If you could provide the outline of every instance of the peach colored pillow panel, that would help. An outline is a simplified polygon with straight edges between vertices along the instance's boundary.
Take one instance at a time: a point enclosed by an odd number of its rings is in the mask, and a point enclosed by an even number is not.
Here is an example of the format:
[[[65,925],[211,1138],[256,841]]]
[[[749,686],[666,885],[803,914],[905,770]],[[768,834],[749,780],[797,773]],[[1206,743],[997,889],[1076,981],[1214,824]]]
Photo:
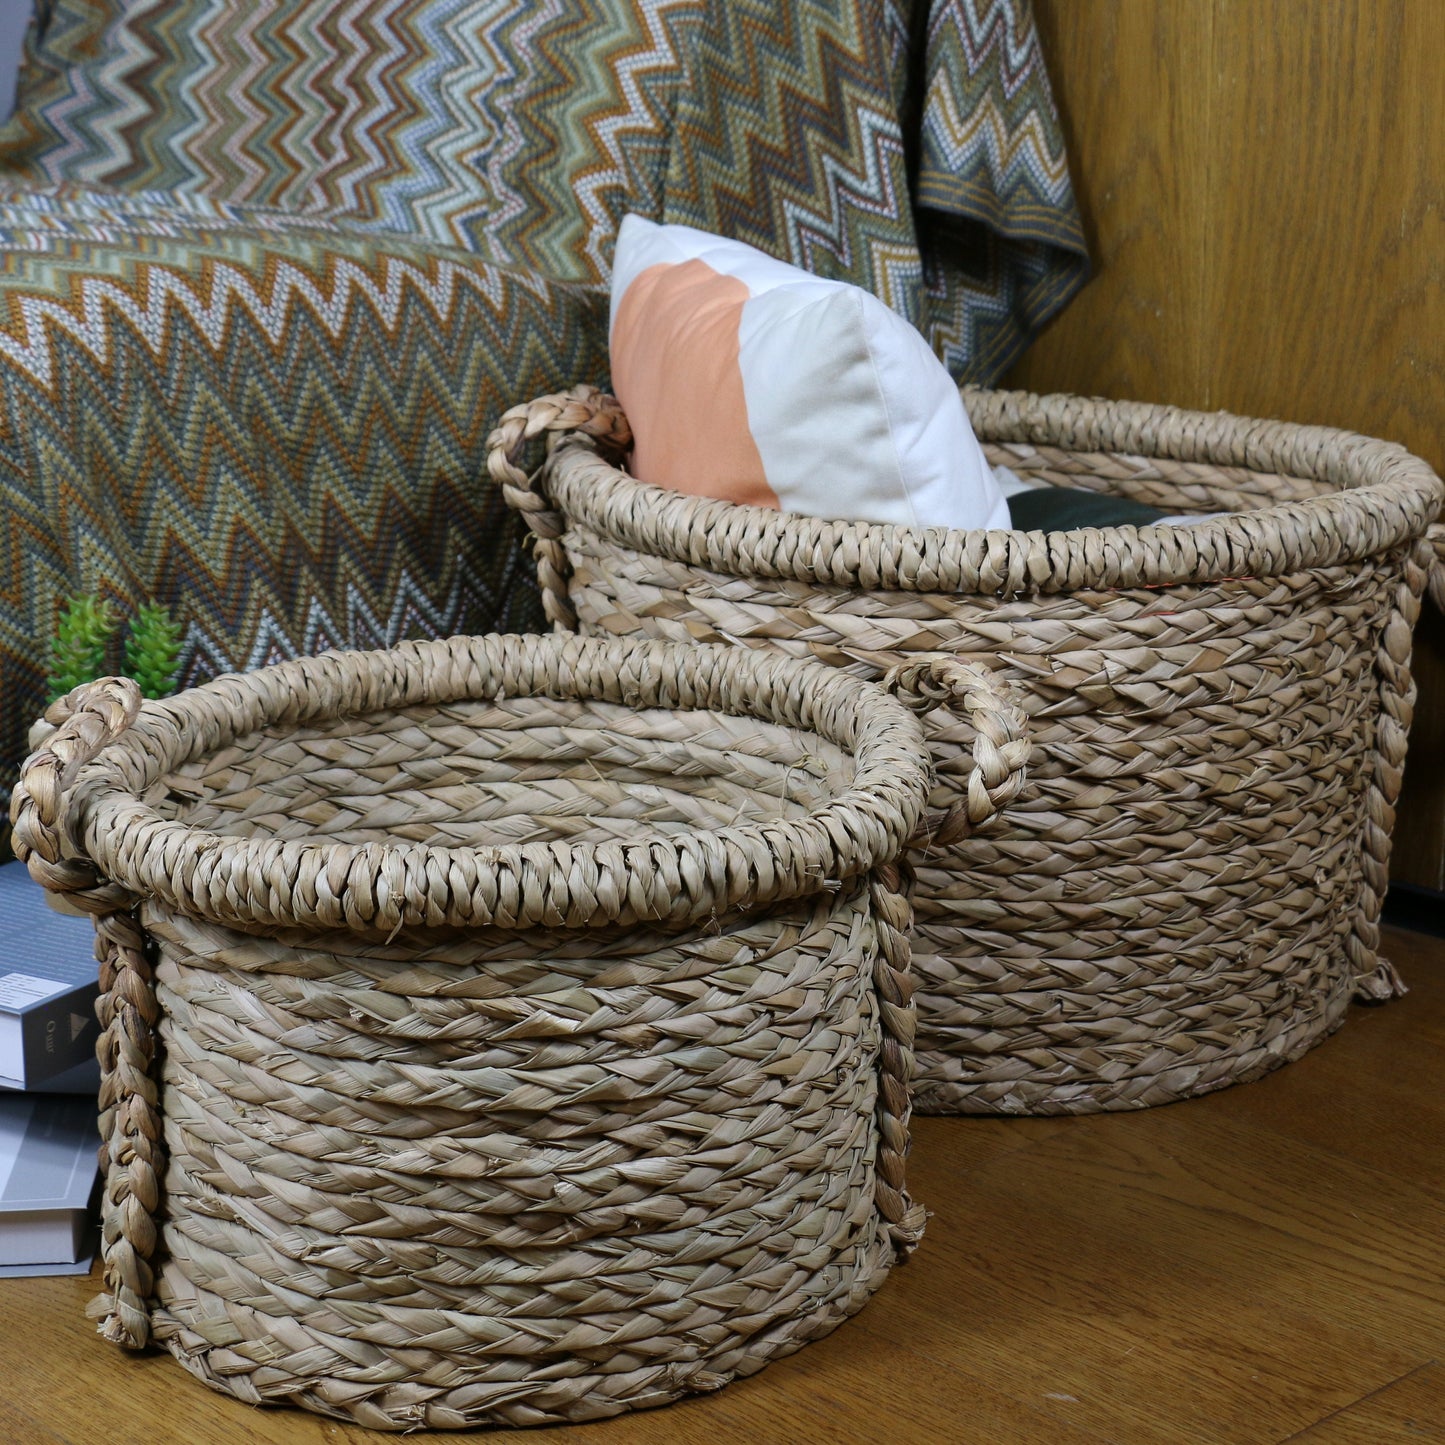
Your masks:
[[[676,264],[660,263],[646,268],[632,281],[616,307],[611,330],[613,386],[626,403],[635,439],[631,466],[635,476],[679,492],[777,508],[780,501],[770,485],[750,427],[739,356],[739,329],[750,290],[740,279],[719,273],[699,258]]]

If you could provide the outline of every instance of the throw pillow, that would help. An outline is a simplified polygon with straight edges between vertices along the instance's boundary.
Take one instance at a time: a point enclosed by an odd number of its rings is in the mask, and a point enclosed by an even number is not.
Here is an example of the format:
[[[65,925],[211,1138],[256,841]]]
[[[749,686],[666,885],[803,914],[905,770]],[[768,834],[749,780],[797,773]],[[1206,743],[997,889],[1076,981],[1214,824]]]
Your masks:
[[[1009,527],[1008,507],[971,430],[956,384],[916,329],[874,296],[854,286],[815,277],[743,244],[682,226],[662,226],[629,214],[620,227],[612,281],[611,344],[612,381],[636,438],[631,468],[640,479],[682,492],[828,518],[956,528]]]

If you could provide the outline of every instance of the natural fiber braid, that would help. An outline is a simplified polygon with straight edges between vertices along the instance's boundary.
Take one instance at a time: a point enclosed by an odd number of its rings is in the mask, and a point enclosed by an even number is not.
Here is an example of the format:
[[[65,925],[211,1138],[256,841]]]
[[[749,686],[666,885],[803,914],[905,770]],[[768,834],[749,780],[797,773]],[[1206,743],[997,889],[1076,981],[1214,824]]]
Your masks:
[[[102,1210],[102,1253],[107,1290],[91,1308],[101,1316],[100,1333],[108,1340],[135,1349],[148,1343],[154,1274],[151,1262],[159,1235],[156,1220],[164,1168],[162,1130],[153,1071],[159,1013],[151,968],[145,954],[145,938],[135,913],[116,912],[96,918],[101,969],[97,1014],[103,1031],[96,1045],[101,1067],[100,1111],[101,1163],[106,1181]]]
[[[1427,546],[1433,549],[1433,555],[1427,556],[1429,594],[1438,610],[1445,616],[1445,522],[1435,522],[1427,531]]]
[[[51,705],[43,720],[50,730],[25,762],[10,802],[15,855],[26,863],[31,876],[46,889],[62,893],[88,912],[99,914],[134,905],[131,895],[104,882],[89,860],[72,856],[61,829],[64,796],[81,769],[133,722],[140,705],[139,688],[128,679],[108,677],[80,686]]]
[[[162,1157],[156,1088],[151,1073],[159,1012],[133,895],[103,880],[89,860],[70,856],[61,827],[66,793],[81,769],[132,723],[140,707],[140,690],[129,679],[105,678],[78,688],[50,707],[44,721],[55,728],[24,764],[11,804],[16,853],[36,880],[94,915],[100,972],[97,1014],[102,1030],[96,1049],[101,1066],[100,1113],[100,1159],[105,1178],[102,1250],[108,1294],[95,1303],[103,1314],[100,1331],[107,1339],[137,1348],[147,1343],[153,1278],[150,1260],[156,1243]]]
[[[978,663],[1009,679],[1025,703],[1036,747],[1029,794],[967,846],[911,855],[918,872],[919,1107],[930,1112],[1086,1112],[1142,1106],[1247,1080],[1299,1054],[1339,1023],[1356,977],[1376,968],[1373,947],[1392,762],[1376,745],[1383,686],[1402,717],[1408,704],[1395,637],[1376,663],[1408,554],[1438,519],[1445,489],[1425,463],[1392,444],[1330,430],[1121,402],[971,392],[964,397],[976,434],[992,457],[1036,481],[1091,487],[1186,512],[1217,512],[1194,527],[1084,528],[1057,532],[910,528],[798,516],[646,487],[587,448],[565,445],[551,457],[540,484],[567,518],[568,580],[580,627],[611,634],[713,640],[813,657],[872,674],[934,656]],[[941,808],[966,802],[973,730],[936,711],[925,719]],[[1396,752],[1393,717],[1380,730],[1379,748]]]
[[[1382,1003],[1409,991],[1392,964],[1378,954],[1380,912],[1388,885],[1391,840],[1417,690],[1411,671],[1412,636],[1427,582],[1440,567],[1430,540],[1422,540],[1413,548],[1396,589],[1395,606],[1380,634],[1376,652],[1376,668],[1380,683],[1380,711],[1376,724],[1374,757],[1364,801],[1362,887],[1346,949],[1355,970],[1355,999],[1364,1003]]]
[[[906,1186],[906,1160],[910,1143],[909,1129],[916,1023],[911,966],[912,876],[906,864],[891,864],[876,869],[870,877],[870,897],[877,930],[878,948],[874,964],[874,985],[878,999],[883,1033],[879,1070],[879,1147],[875,1197],[881,1214],[886,1218],[899,1262],[908,1259],[924,1233],[926,1210],[909,1197]]]
[[[631,447],[631,429],[616,399],[586,384],[564,393],[544,397],[508,410],[488,439],[488,473],[500,487],[509,506],[523,515],[533,536],[539,583],[547,619],[568,631],[576,629],[576,612],[567,596],[571,567],[561,541],[567,522],[538,488],[540,472],[529,475],[519,465],[526,444],[539,435],[546,433],[549,453],[563,433],[572,432],[592,438],[604,452],[618,459]]]
[[[945,847],[974,833],[1017,797],[1025,785],[1031,748],[1026,715],[1003,683],[978,666],[952,657],[935,657],[896,666],[885,675],[884,685],[908,707],[919,714],[945,704],[968,720],[975,730],[973,765],[966,782],[964,799],[942,814],[929,819],[913,842],[920,846]]]

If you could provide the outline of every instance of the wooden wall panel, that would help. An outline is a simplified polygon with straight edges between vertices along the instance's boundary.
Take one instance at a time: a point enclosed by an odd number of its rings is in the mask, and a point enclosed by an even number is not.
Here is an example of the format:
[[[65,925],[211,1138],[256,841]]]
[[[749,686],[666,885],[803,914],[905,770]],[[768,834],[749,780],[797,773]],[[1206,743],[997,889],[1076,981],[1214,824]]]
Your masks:
[[[1097,267],[1094,279],[1011,373],[1009,382],[1034,389],[1134,398],[1341,426],[1400,441],[1445,471],[1445,4],[1429,0],[1034,0]],[[1421,692],[1397,831],[1395,878],[1445,888],[1445,624],[1428,616],[1416,643]]]

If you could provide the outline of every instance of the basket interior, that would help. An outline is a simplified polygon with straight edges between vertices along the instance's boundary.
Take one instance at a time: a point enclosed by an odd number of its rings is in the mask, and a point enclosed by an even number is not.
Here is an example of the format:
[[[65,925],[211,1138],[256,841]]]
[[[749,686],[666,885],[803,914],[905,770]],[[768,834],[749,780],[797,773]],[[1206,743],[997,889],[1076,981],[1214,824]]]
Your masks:
[[[1336,492],[1336,486],[1310,478],[1244,468],[1101,451],[1080,451],[1021,443],[985,443],[984,452],[991,465],[1003,465],[1031,484],[1086,490],[1119,497],[1178,515],[1256,511],[1287,502],[1304,502]]]
[[[342,717],[311,728],[286,725],[259,730],[166,776],[146,797],[162,815],[224,836],[311,840],[360,845],[398,839],[425,845],[473,848],[556,841],[587,843],[804,817],[836,797],[854,778],[854,761],[845,750],[813,733],[711,711],[630,708],[599,702],[525,697],[503,700],[470,700]]]

